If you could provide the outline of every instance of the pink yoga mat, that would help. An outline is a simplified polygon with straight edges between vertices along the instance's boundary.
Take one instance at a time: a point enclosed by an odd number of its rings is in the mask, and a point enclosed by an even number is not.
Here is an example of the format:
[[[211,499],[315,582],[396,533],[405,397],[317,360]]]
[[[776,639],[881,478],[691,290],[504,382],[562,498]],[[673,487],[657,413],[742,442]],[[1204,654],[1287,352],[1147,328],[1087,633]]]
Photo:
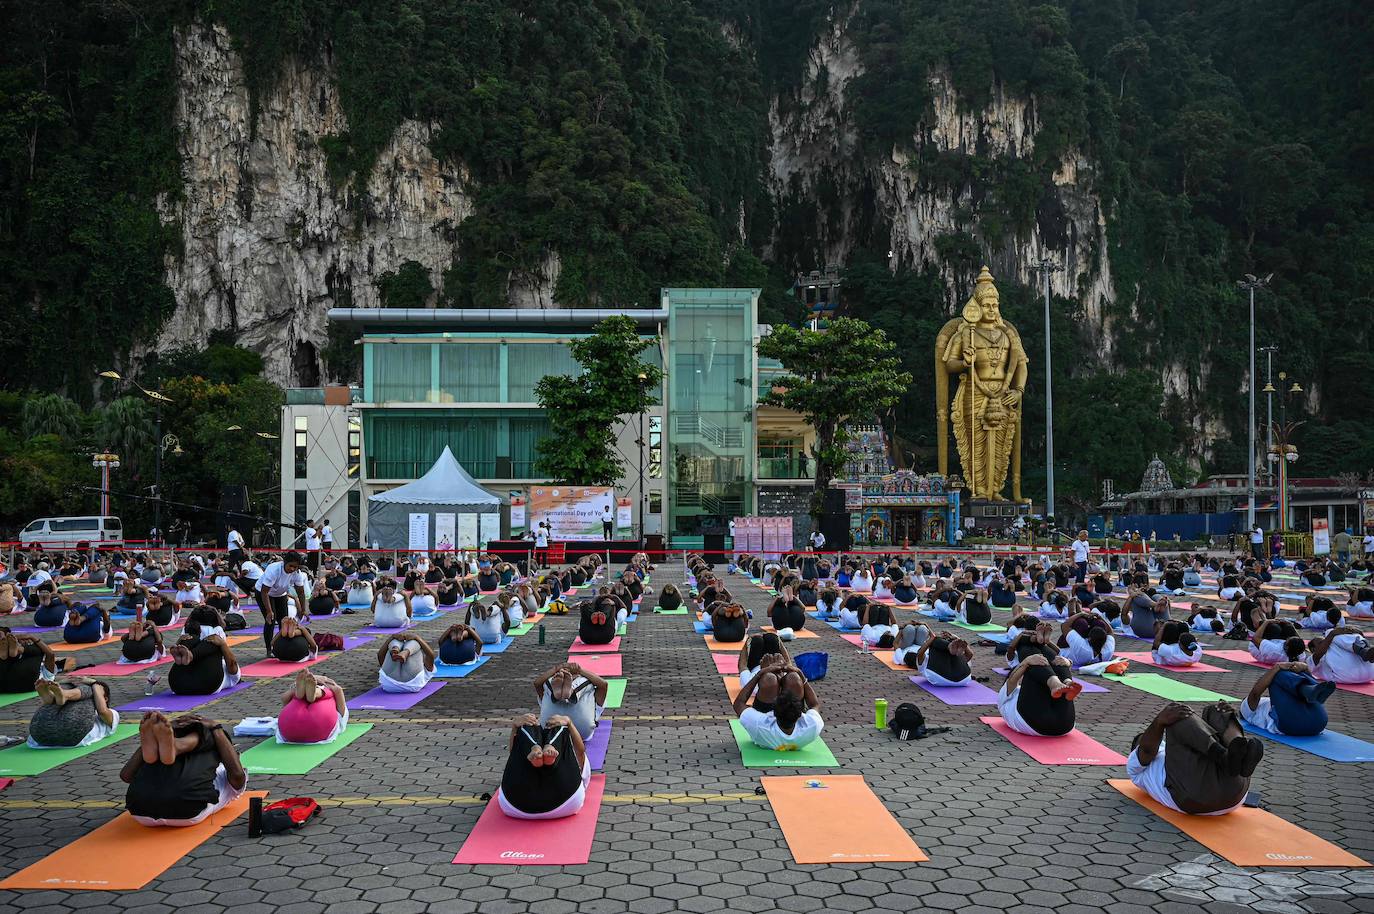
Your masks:
[[[171,663],[171,656],[166,656],[160,660],[153,663],[139,664],[121,664],[113,662],[95,665],[78,670],[79,675],[97,677],[119,677],[154,669],[161,671],[163,667]]]
[[[574,654],[569,656],[569,662],[577,663],[585,670],[600,676],[618,677],[622,675],[622,656],[618,654],[602,654],[598,655],[580,654]]]
[[[0,778],[0,791],[2,791],[13,783],[13,778]]]
[[[987,724],[1017,747],[1042,765],[1122,766],[1127,762],[1125,757],[1104,746],[1080,731],[1075,730],[1063,736],[1051,737],[1025,735],[1011,729],[1001,717],[980,717],[981,721]]]
[[[1114,657],[1124,659],[1177,673],[1198,672],[1226,672],[1225,669],[1203,662],[1199,662],[1186,666],[1174,666],[1156,663],[1153,658],[1151,652],[1116,652]]]
[[[242,677],[267,678],[277,678],[295,673],[302,669],[315,665],[342,652],[341,651],[320,652],[316,659],[297,662],[285,662],[270,658],[246,665],[241,668]],[[373,638],[348,634],[344,639],[344,651],[371,642]]]
[[[436,692],[445,685],[445,681],[433,680],[417,692],[388,692],[379,687],[375,688],[348,701],[348,709],[353,710],[404,710],[409,709]]]
[[[739,658],[737,654],[712,653],[711,657],[714,662],[718,673],[723,675],[728,674],[738,674]]]
[[[508,817],[500,808],[497,796],[492,798],[454,860],[454,864],[569,865],[586,864],[589,860],[605,783],[605,775],[593,775],[587,787],[585,804],[579,813],[568,818],[545,820],[525,820]]]
[[[1262,663],[1254,659],[1248,650],[1219,650],[1210,652],[1210,656],[1221,659],[1267,669],[1273,664]]]
[[[570,653],[602,653],[615,652],[620,649],[621,637],[617,636],[607,643],[602,645],[589,645],[581,641],[581,638],[576,638],[569,649]]]
[[[933,686],[922,676],[915,675],[909,677],[910,681],[923,689],[947,705],[955,706],[974,705],[997,705],[997,692],[980,683],[971,682],[959,687],[945,687]]]

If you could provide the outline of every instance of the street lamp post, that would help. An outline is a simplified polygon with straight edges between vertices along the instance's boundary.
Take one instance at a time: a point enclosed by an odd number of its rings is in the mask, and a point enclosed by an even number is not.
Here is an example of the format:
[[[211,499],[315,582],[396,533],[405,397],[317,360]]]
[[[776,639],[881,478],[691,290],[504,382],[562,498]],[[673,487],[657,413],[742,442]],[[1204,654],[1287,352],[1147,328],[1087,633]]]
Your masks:
[[[1258,288],[1267,285],[1273,273],[1261,279],[1251,274],[1245,274],[1245,278],[1237,283],[1241,289],[1249,292],[1249,369],[1247,380],[1249,407],[1248,433],[1247,516],[1247,528],[1253,530],[1255,523],[1256,494],[1255,489],[1256,460],[1255,423],[1255,293]]]
[[[1034,265],[1042,278],[1044,302],[1046,421],[1046,502],[1045,513],[1047,517],[1055,516],[1054,495],[1053,407],[1052,392],[1052,372],[1050,314],[1050,276],[1061,268],[1045,256]]]
[[[99,372],[98,376],[124,384],[131,384],[155,404],[155,439],[156,445],[154,499],[154,527],[161,536],[160,515],[162,498],[161,485],[161,474],[163,453],[169,445],[165,445],[162,433],[162,419],[161,412],[162,404],[173,402],[170,398],[158,391],[149,390],[131,379],[126,379],[117,371],[112,369]],[[176,453],[181,453],[180,447],[174,436],[169,436],[176,448]]]
[[[1279,423],[1270,429],[1271,433],[1277,437],[1277,441],[1269,447],[1267,457],[1269,463],[1277,465],[1278,475],[1278,508],[1281,529],[1290,529],[1288,477],[1289,465],[1298,460],[1298,450],[1290,442],[1296,429],[1303,425],[1303,421],[1288,422],[1286,416],[1286,397],[1281,403],[1281,418]],[[1286,393],[1290,396],[1303,393],[1302,387],[1295,381]],[[1287,377],[1286,373],[1280,372],[1280,382],[1286,381]]]
[[[1266,385],[1262,390],[1266,395],[1267,402],[1266,445],[1266,455],[1273,450],[1273,395],[1276,391],[1272,383],[1272,355],[1279,350],[1277,346],[1270,345],[1268,346],[1260,347],[1259,351],[1266,353]],[[1266,474],[1268,486],[1274,484],[1273,473],[1272,469],[1267,469]]]
[[[92,465],[101,468],[101,497],[100,512],[102,517],[110,515],[110,471],[120,466],[119,456],[112,453],[103,452],[94,454],[92,458]]]

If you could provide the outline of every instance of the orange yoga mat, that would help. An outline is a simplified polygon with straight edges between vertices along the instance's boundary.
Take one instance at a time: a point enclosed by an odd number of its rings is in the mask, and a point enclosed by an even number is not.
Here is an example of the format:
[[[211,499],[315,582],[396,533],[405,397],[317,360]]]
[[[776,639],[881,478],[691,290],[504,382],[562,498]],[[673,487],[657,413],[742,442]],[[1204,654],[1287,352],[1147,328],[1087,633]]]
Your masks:
[[[864,862],[923,862],[929,859],[866,783],[862,775],[831,775],[818,777],[796,776],[764,776],[761,780],[773,810],[796,862],[800,864],[826,864]]]
[[[1114,779],[1107,782],[1114,788],[1171,824],[1198,842],[1237,866],[1262,867],[1367,867],[1371,864],[1305,830],[1261,809],[1242,807],[1222,816],[1198,816],[1185,814],[1164,807],[1127,779]]]
[[[110,637],[96,642],[72,644],[64,642],[53,642],[48,646],[56,653],[79,651],[99,646],[119,643],[121,634],[128,629],[117,631]]]
[[[798,639],[815,638],[820,637],[816,632],[806,629],[794,630],[794,637]],[[776,633],[776,630],[771,626],[762,626],[762,631]]]
[[[712,634],[703,635],[707,648],[712,651],[729,651],[737,653],[741,650],[743,642],[735,642],[729,643],[717,641]]]
[[[267,791],[250,791],[194,827],[147,827],[136,822],[127,812],[0,882],[0,889],[131,890],[141,889],[246,811],[252,796],[266,797]]]
[[[733,704],[741,689],[739,682],[738,676],[722,676],[723,683],[727,692],[728,700]],[[748,707],[753,705],[753,697],[751,696],[747,703]]]

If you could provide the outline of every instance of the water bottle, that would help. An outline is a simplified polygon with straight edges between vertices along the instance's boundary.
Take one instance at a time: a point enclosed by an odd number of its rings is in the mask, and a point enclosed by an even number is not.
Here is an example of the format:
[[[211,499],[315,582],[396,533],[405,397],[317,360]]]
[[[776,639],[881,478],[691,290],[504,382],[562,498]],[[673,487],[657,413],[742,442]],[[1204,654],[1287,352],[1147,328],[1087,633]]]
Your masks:
[[[880,729],[886,728],[887,724],[887,719],[888,701],[885,699],[875,699],[875,728]]]
[[[546,633],[544,624],[540,623],[538,630],[538,644],[542,645],[545,644]]]
[[[145,680],[145,696],[152,696],[155,692],[160,676],[156,671],[150,669],[146,675]]]

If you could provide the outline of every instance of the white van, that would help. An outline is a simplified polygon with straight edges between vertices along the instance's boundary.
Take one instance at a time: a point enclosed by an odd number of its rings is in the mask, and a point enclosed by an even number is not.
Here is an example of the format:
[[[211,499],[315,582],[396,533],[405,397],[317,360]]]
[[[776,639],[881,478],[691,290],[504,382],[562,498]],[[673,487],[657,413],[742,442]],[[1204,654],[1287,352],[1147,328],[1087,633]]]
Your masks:
[[[41,518],[32,522],[22,529],[17,538],[22,546],[37,545],[43,548],[73,548],[83,543],[103,546],[124,545],[124,532],[119,518],[108,516],[69,516]]]

